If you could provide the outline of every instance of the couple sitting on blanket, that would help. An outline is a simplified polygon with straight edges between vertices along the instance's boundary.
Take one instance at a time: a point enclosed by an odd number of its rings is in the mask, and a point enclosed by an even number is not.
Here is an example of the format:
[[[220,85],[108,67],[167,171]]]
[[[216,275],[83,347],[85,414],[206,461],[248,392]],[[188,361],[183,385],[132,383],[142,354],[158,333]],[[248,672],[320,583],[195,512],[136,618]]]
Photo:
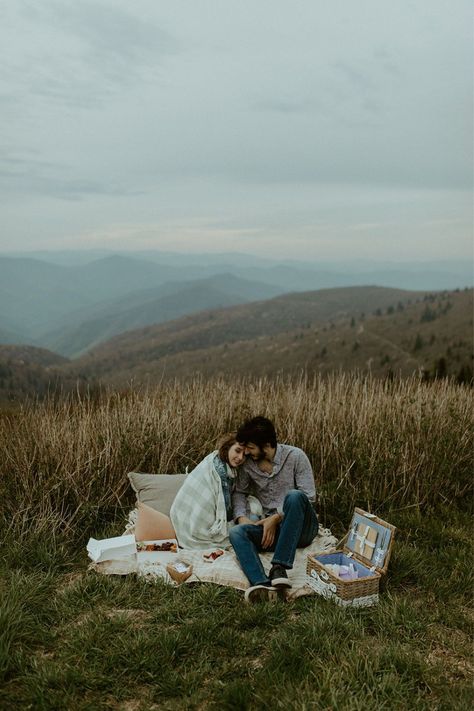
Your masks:
[[[274,425],[269,419],[259,416],[245,422],[236,433],[225,437],[219,449],[211,453],[190,473],[175,499],[170,514],[180,545],[185,548],[205,548],[212,544],[223,547],[230,541],[241,566],[250,583],[244,598],[250,602],[273,597],[276,591],[283,591],[291,586],[286,572],[293,567],[296,548],[309,546],[318,531],[318,520],[314,510],[315,488],[313,472],[306,454],[299,448],[277,442]],[[272,566],[267,576],[260,559],[258,551],[273,551]],[[260,516],[252,513],[249,504],[252,493],[260,504]]]

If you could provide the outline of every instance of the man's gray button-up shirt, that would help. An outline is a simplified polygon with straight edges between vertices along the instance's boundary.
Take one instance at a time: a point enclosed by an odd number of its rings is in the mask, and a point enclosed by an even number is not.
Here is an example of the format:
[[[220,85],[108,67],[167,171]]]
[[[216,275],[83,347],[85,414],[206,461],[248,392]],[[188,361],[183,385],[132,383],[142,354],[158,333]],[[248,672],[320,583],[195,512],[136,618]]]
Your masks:
[[[232,498],[234,520],[247,515],[247,497],[250,493],[257,497],[262,504],[264,515],[267,516],[277,512],[281,514],[284,499],[288,491],[295,489],[303,491],[311,502],[315,501],[316,494],[313,471],[307,455],[299,448],[284,444],[277,444],[273,465],[273,470],[271,475],[261,471],[257,463],[251,457],[247,457],[243,464],[239,467],[234,492]]]

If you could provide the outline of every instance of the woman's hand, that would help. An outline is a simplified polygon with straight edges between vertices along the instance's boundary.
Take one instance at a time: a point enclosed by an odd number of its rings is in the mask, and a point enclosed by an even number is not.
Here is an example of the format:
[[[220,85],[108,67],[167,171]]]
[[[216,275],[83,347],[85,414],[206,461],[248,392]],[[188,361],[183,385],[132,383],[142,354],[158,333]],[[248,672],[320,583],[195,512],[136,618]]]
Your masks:
[[[262,540],[261,544],[263,549],[270,548],[273,544],[275,539],[276,531],[281,519],[280,515],[278,513],[261,520],[257,521],[256,524],[263,526],[263,533]]]

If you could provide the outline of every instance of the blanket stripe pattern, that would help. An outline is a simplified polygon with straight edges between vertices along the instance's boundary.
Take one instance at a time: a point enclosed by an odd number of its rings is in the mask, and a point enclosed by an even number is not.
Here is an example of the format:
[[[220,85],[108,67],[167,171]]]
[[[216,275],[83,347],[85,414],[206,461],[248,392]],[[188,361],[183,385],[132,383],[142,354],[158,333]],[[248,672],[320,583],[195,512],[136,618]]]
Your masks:
[[[177,536],[178,542],[181,547],[188,550],[197,549],[205,549],[212,545],[223,548],[230,547],[227,518],[225,503],[220,477],[214,466],[213,462],[216,452],[212,452],[201,461],[188,475],[185,482],[178,492],[170,510],[170,517]]]

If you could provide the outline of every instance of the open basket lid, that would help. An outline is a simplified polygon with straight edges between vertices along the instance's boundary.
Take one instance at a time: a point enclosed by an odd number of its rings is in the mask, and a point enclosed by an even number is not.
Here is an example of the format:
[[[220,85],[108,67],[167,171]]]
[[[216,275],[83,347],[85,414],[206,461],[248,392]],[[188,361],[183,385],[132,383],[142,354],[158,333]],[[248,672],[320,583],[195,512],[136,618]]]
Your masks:
[[[373,569],[382,574],[386,573],[391,553],[396,528],[378,517],[359,508],[355,508],[350,528],[346,536],[343,550],[346,554],[351,553],[356,559],[367,567]]]

